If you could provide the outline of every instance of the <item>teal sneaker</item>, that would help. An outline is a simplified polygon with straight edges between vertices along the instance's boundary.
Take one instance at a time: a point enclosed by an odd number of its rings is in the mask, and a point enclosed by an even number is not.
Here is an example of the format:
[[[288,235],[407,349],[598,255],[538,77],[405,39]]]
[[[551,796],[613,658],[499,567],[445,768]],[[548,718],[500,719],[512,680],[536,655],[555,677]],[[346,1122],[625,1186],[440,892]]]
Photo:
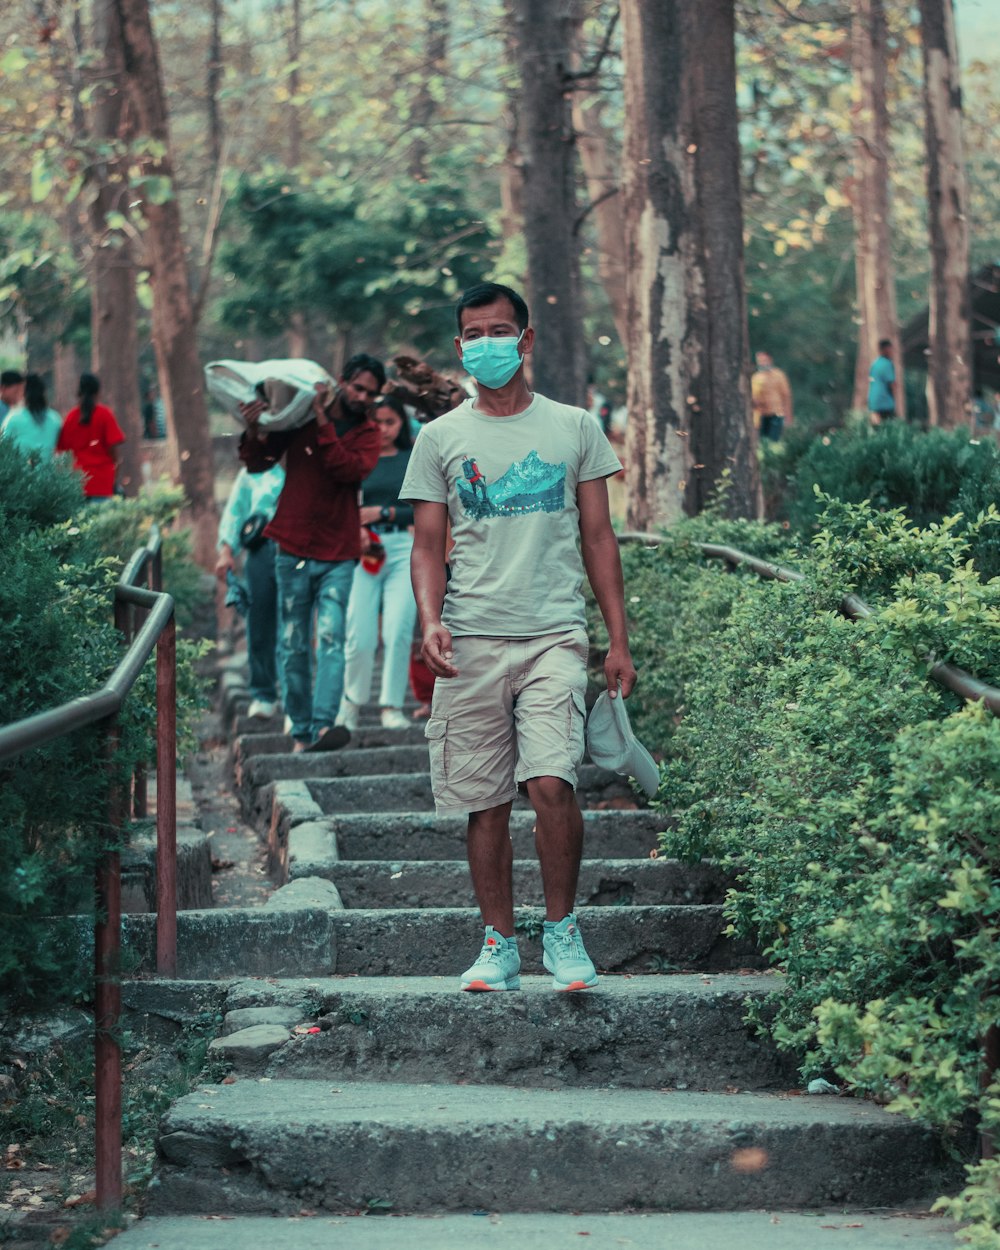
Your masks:
[[[595,966],[586,952],[574,912],[557,922],[545,921],[543,925],[543,966],[554,976],[553,987],[559,991],[576,991],[591,988],[599,984]]]
[[[491,926],[487,926],[481,951],[475,963],[462,975],[460,988],[464,991],[496,991],[520,989],[520,959],[515,938],[506,938]]]

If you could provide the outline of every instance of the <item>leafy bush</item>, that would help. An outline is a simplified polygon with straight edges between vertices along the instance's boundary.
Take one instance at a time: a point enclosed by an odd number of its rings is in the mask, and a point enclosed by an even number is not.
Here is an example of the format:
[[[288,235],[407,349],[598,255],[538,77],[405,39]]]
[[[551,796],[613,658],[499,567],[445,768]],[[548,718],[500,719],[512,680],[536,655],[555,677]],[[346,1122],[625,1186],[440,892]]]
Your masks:
[[[903,508],[911,521],[922,527],[959,512],[970,521],[991,504],[1000,501],[1000,450],[992,439],[970,440],[967,431],[922,430],[899,421],[876,427],[855,421],[842,428],[830,428],[805,443],[796,437],[764,450],[762,467],[771,515],[788,519],[794,530],[807,536],[814,532],[824,505],[816,490],[847,503],[869,501],[876,510]],[[971,550],[982,575],[988,578],[1000,574],[1000,533],[985,532]]]
[[[982,1091],[983,1035],[997,1020],[996,987],[1000,977],[1000,811],[995,780],[1000,768],[1000,721],[927,679],[931,663],[947,658],[1000,685],[1000,579],[984,580],[971,557],[998,529],[995,508],[971,523],[956,517],[920,530],[898,509],[885,511],[824,498],[810,555],[788,552],[806,577],[797,584],[768,583],[706,565],[692,550],[691,538],[719,537],[717,521],[681,523],[656,550],[625,552],[636,657],[648,667],[638,687],[640,737],[667,750],[658,805],[674,819],[661,844],[669,855],[718,858],[738,875],[725,907],[732,932],[757,940],[786,978],[786,988],[757,1023],[801,1056],[804,1075],[836,1075],[855,1091],[876,1095],[954,1136],[972,1116],[987,1130],[1000,1131],[1000,1080]],[[998,1248],[1000,1167],[989,1162],[971,1169],[967,1191],[948,1209],[977,1222],[977,1246]],[[745,540],[730,532],[723,540],[774,557],[786,535],[775,527],[744,527]],[[852,624],[836,608],[847,591],[859,593],[876,613]]]
[[[112,624],[113,588],[123,562],[137,543],[130,537],[128,550],[109,552],[112,516],[138,530],[150,523],[150,512],[142,501],[95,507],[84,503],[77,476],[60,464],[30,466],[11,444],[0,439],[0,522],[5,536],[0,548],[0,677],[6,724],[98,690],[122,656],[121,641]],[[0,850],[6,870],[0,881],[0,1005],[56,1001],[84,992],[72,981],[74,961],[68,927],[52,917],[91,909],[94,862],[109,836],[107,817],[110,784],[122,784],[137,761],[152,758],[151,730],[155,717],[154,672],[149,664],[120,716],[120,740],[113,759],[108,758],[105,731],[94,725],[0,764]],[[198,694],[191,661],[201,649],[181,642],[178,649],[179,721],[182,729]]]

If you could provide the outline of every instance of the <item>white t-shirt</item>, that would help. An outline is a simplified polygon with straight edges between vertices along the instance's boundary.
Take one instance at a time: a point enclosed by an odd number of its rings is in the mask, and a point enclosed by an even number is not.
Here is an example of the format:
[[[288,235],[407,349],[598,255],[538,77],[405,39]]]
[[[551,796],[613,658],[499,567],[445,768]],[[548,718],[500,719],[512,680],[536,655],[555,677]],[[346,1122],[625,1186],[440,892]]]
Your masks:
[[[579,545],[578,483],[611,476],[622,468],[598,422],[584,409],[563,405],[536,393],[527,409],[512,416],[489,416],[478,411],[471,400],[425,426],[414,444],[400,499],[447,503],[454,545],[442,621],[454,636],[532,637],[584,625],[583,568]]]

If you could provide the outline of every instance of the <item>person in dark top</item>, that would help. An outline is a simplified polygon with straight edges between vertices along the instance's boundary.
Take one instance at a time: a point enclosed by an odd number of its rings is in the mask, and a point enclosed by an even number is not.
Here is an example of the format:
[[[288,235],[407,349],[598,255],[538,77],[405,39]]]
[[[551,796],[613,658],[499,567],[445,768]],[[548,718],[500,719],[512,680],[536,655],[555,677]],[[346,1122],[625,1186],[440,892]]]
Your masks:
[[[393,393],[378,399],[374,416],[380,435],[380,454],[376,466],[363,484],[363,500],[360,514],[362,525],[376,535],[385,555],[379,567],[371,572],[364,562],[355,569],[347,621],[345,690],[337,722],[351,730],[357,729],[360,706],[370,699],[374,663],[379,637],[379,614],[384,655],[380,696],[382,727],[393,730],[405,729],[409,723],[402,712],[417,610],[410,578],[413,507],[399,502],[399,492],[410,457],[411,439],[405,406]]]
[[[381,361],[361,353],[347,361],[333,397],[317,387],[313,419],[296,429],[267,433],[258,423],[268,404],[263,399],[240,407],[248,426],[240,445],[240,457],[251,474],[269,469],[284,456],[286,480],[274,517],[263,533],[278,545],[275,566],[279,603],[279,649],[286,708],[296,751],[337,749],[351,739],[348,729],[334,723],[343,692],[346,613],[356,564],[361,555],[358,495],[361,482],[370,474],[379,458],[379,433],[371,414],[373,402],[386,382]],[[315,681],[311,674],[313,649],[315,653]]]

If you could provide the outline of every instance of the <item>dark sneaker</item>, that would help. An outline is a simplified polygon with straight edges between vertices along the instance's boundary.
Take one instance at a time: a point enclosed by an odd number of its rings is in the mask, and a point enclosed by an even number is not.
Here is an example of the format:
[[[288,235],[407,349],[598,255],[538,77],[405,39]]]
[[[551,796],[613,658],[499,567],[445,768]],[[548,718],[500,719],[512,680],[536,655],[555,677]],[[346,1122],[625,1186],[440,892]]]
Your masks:
[[[576,919],[575,914],[571,913],[559,922],[544,921],[543,926],[543,966],[554,976],[553,987],[559,991],[575,991],[591,988],[599,984],[595,966],[586,952]]]
[[[520,988],[520,960],[515,938],[508,939],[499,933],[491,926],[487,925],[482,949],[475,963],[462,975],[460,988],[464,991],[490,991],[515,990]]]

